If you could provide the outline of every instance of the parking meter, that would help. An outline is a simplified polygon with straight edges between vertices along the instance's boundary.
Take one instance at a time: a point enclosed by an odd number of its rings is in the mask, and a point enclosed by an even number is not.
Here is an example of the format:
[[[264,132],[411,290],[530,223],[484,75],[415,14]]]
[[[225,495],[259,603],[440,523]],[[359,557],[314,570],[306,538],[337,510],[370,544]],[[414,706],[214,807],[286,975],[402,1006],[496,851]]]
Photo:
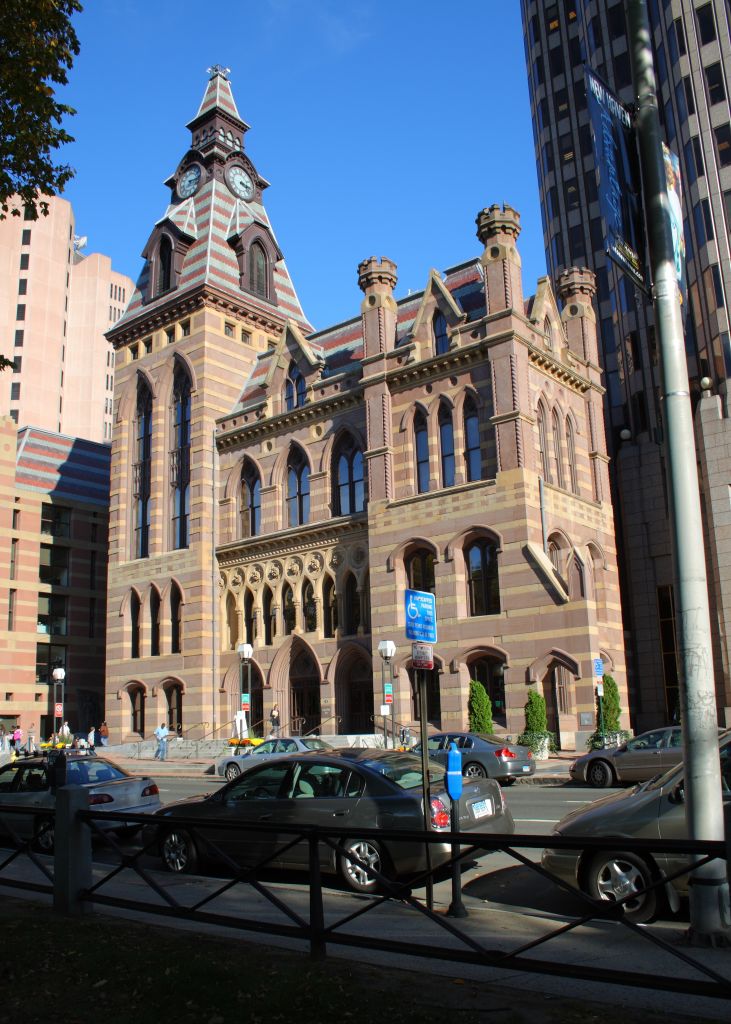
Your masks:
[[[462,794],[463,788],[462,765],[462,758],[453,740],[448,751],[447,762],[446,785],[448,794],[453,801],[458,801]]]

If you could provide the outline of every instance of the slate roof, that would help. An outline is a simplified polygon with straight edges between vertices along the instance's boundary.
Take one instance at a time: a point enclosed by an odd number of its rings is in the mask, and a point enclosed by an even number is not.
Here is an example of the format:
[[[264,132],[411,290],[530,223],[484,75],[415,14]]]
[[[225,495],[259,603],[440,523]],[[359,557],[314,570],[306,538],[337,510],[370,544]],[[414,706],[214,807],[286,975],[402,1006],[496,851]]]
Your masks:
[[[86,502],[106,510],[109,506],[111,446],[54,433],[33,427],[25,427],[18,431],[16,461],[16,486],[57,498]]]

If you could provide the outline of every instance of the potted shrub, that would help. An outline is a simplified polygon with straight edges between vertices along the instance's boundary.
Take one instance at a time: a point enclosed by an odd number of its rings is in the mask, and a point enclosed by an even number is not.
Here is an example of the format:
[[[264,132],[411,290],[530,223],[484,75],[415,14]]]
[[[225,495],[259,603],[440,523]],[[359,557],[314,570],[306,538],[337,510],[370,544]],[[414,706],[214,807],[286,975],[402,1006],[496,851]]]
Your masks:
[[[493,732],[492,706],[490,698],[483,684],[477,680],[471,679],[469,686],[468,711],[468,727],[471,732],[490,734]]]
[[[602,679],[604,692],[602,698],[596,695],[596,728],[587,741],[587,748],[591,750],[617,746],[629,739],[629,733],[620,727],[621,707],[618,687],[615,680],[609,675],[605,674]]]
[[[547,729],[547,722],[546,703],[544,697],[535,690],[530,690],[525,707],[525,729],[518,737],[517,742],[530,748],[536,760],[547,760],[551,749],[555,749],[555,736]]]

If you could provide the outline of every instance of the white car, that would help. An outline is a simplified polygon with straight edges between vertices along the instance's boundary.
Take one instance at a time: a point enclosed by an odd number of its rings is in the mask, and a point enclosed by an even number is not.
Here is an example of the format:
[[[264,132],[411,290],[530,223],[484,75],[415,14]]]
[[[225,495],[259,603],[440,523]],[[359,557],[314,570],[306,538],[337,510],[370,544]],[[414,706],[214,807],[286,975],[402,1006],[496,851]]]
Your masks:
[[[260,763],[270,758],[286,754],[302,753],[310,751],[317,751],[324,752],[334,750],[331,745],[317,737],[280,737],[269,739],[254,747],[237,748],[242,752],[224,756],[217,764],[216,768],[218,776],[223,776],[230,781],[236,778],[253,764]]]
[[[52,852],[54,845],[54,816],[47,813],[54,810],[56,801],[51,768],[54,758],[32,757],[18,760],[0,769],[0,841],[12,831],[23,838],[33,836],[36,847],[44,852]],[[151,778],[131,775],[103,758],[69,753],[66,757],[66,784],[82,786],[89,789],[89,806],[96,810],[137,813],[155,812],[161,805],[158,787]],[[118,822],[109,822],[110,830],[130,834],[138,831],[139,826],[133,825],[127,828]],[[4,808],[28,808],[28,814],[2,814]]]

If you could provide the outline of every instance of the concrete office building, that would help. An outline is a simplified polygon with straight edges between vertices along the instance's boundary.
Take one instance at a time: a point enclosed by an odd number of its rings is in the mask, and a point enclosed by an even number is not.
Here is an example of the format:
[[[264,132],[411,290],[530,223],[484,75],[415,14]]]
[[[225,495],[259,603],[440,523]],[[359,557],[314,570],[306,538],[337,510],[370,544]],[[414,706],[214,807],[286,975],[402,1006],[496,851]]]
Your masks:
[[[99,254],[83,255],[84,239],[77,239],[72,204],[58,197],[48,197],[49,213],[34,220],[9,215],[0,225],[0,352],[14,361],[14,368],[0,375],[0,414],[9,415],[20,426],[32,425],[45,430],[104,443],[111,442],[114,370],[112,346],[105,340],[105,331],[120,318],[132,293],[133,281],[112,269],[110,258]]]
[[[507,205],[478,212],[475,254],[442,273],[425,268],[425,290],[397,299],[397,265],[388,258],[366,258],[356,269],[362,296],[349,320],[314,333],[302,310],[263,203],[266,183],[244,146],[245,131],[225,70],[214,67],[198,112],[189,125],[191,140],[169,180],[170,200],[145,245],[146,263],[126,314],[108,333],[116,354],[108,603],[107,720],[117,740],[149,735],[161,720],[191,735],[229,735],[240,698],[238,644],[252,643],[250,721],[259,733],[274,703],[280,704],[283,728],[348,733],[381,730],[381,640],[393,640],[397,650],[386,674],[393,686],[395,723],[414,727],[417,715],[411,647],[405,636],[404,590],[409,586],[436,594],[439,628],[434,670],[429,672],[426,715],[433,727],[465,727],[470,677],[483,680],[492,698],[496,728],[515,734],[522,729],[527,691],[537,687],[547,698],[550,722],[562,746],[572,749],[595,725],[593,660],[600,657],[619,683],[626,708],[624,661],[591,272],[572,268],[560,277],[555,292],[546,278],[525,298],[518,247],[520,215]]]
[[[628,105],[633,97],[623,0],[521,0],[533,124],[547,261],[554,281],[571,264],[588,265],[596,274],[601,361],[607,390],[605,413],[615,509],[633,724],[638,731],[671,720],[677,709],[677,677],[672,568],[664,477],[663,426],[659,395],[658,355],[651,310],[645,297],[605,256],[584,84],[585,61]],[[665,143],[678,154],[681,163],[688,290],[685,312],[686,349],[696,425],[713,633],[713,656],[720,721],[731,725],[730,627],[731,605],[731,427],[728,388],[731,365],[728,310],[731,299],[731,126],[729,122],[729,90],[731,86],[731,9],[723,0],[648,0]]]

